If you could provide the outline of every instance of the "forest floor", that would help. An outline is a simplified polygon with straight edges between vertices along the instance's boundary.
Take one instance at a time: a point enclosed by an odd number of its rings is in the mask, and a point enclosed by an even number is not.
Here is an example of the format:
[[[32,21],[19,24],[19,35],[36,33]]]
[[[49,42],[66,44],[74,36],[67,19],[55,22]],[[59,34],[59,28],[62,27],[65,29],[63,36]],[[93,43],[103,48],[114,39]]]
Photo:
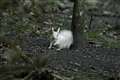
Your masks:
[[[23,50],[26,51],[28,52],[26,53],[30,53],[43,56],[47,55],[48,57],[48,62],[47,66],[52,70],[58,71],[61,75],[68,76],[73,76],[78,75],[79,79],[80,77],[87,78],[86,76],[91,76],[90,79],[90,80],[102,80],[103,77],[109,77],[107,78],[114,76],[112,77],[117,77],[119,75],[120,69],[120,53],[120,49],[118,48],[108,48],[92,46],[88,46],[84,48],[81,48],[73,50],[72,49],[70,50],[65,49],[58,51],[57,52],[56,48],[50,49],[48,49],[49,44],[49,40],[47,38],[37,37],[33,37],[30,35],[24,35],[26,36],[22,37],[25,44],[26,45],[21,45]],[[86,74],[88,75],[83,75]],[[81,75],[83,76],[80,76]],[[101,79],[100,78],[101,76]]]
[[[14,5],[12,8],[4,10],[2,12],[0,15],[0,19],[1,23],[0,26],[1,32],[0,37],[2,36],[7,37],[7,40],[12,42],[19,43],[16,45],[19,45],[22,50],[28,54],[46,56],[48,56],[48,61],[47,68],[48,68],[53,71],[57,74],[64,76],[70,77],[70,78],[74,77],[79,78],[74,80],[114,80],[115,77],[120,77],[120,48],[119,50],[120,44],[120,36],[119,32],[120,28],[114,31],[117,36],[115,34],[116,37],[110,35],[112,30],[111,31],[111,27],[109,30],[105,30],[107,24],[107,27],[109,27],[108,23],[111,26],[115,26],[119,27],[119,25],[120,19],[115,17],[110,17],[102,16],[102,18],[98,16],[93,16],[92,22],[89,20],[91,20],[91,16],[87,16],[86,23],[88,27],[87,26],[88,34],[87,32],[88,43],[90,39],[90,41],[94,41],[96,43],[90,44],[86,44],[86,47],[82,48],[82,47],[77,48],[79,49],[65,49],[58,51],[57,52],[56,47],[52,48],[53,49],[48,49],[48,47],[50,43],[52,34],[51,31],[51,27],[61,27],[61,29],[70,29],[71,22],[72,16],[72,7],[73,3],[70,2],[69,4],[67,3],[64,4],[60,2],[53,6],[47,4],[49,3],[45,1],[43,1],[43,5],[41,1],[40,4],[40,8],[38,5],[34,6],[37,9],[28,8],[28,12],[25,10],[23,10],[23,6],[19,11],[20,6],[14,8]],[[2,43],[0,42],[0,57],[1,59],[1,54],[3,54],[5,50],[1,48],[4,46],[1,46]],[[114,6],[110,9],[117,11],[119,11],[120,6]],[[104,45],[101,46],[101,41]],[[98,35],[102,33],[103,31],[103,35]],[[113,3],[114,4],[118,5],[119,4]],[[114,7],[119,7],[117,8],[112,8]],[[100,44],[99,46],[99,42],[100,40]],[[98,43],[97,45],[95,44]]]

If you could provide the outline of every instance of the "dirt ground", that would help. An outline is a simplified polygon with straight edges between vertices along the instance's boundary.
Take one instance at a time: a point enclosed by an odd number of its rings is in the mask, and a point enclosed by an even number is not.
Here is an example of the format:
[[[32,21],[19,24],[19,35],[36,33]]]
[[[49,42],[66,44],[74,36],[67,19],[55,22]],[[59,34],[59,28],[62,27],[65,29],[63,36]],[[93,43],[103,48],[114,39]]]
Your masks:
[[[119,62],[120,56],[120,49],[118,48],[106,48],[100,47],[88,46],[84,48],[81,48],[73,50],[72,49],[70,50],[65,49],[63,50],[57,51],[55,47],[52,49],[48,49],[49,44],[49,40],[45,39],[47,38],[34,37],[26,40],[24,40],[26,44],[22,47],[23,49],[24,50],[28,52],[28,53],[32,53],[38,55],[38,54],[44,56],[44,55],[48,55],[48,67],[51,69],[56,70],[62,73],[63,74],[67,73],[71,74],[73,71],[73,73],[86,72],[97,73],[98,75],[109,76],[117,76],[119,74],[120,70],[120,60]]]

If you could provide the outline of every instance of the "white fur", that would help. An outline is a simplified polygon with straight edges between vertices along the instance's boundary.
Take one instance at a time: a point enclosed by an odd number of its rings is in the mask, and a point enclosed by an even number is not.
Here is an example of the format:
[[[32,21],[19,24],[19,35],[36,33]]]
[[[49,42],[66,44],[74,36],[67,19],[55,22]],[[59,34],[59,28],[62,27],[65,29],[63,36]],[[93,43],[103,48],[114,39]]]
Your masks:
[[[51,42],[49,48],[53,47],[51,46],[53,45],[57,45],[59,48],[56,50],[60,50],[64,48],[70,48],[70,47],[73,42],[73,35],[71,31],[69,30],[61,30],[61,32],[59,27],[57,31],[54,31],[54,28],[52,28],[53,36],[55,40]]]

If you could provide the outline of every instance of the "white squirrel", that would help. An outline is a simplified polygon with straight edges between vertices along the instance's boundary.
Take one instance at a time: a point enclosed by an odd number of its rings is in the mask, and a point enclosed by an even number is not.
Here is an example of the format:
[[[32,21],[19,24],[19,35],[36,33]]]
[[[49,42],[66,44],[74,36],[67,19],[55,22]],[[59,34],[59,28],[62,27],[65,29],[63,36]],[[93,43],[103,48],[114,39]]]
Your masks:
[[[57,45],[58,47],[57,51],[58,50],[60,50],[64,48],[70,48],[71,44],[72,46],[73,40],[73,36],[72,31],[68,30],[61,30],[60,32],[60,26],[57,31],[54,31],[54,29],[52,26],[52,31],[54,39],[50,44],[49,49],[52,47],[53,44],[54,46]]]

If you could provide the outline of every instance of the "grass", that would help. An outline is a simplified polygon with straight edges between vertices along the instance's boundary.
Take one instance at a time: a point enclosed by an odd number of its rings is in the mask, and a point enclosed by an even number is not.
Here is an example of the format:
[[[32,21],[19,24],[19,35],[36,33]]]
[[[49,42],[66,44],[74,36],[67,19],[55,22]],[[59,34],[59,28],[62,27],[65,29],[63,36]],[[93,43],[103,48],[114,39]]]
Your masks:
[[[93,41],[102,43],[102,46],[110,48],[120,48],[120,40],[112,39],[114,38],[109,38],[104,35],[98,35],[101,33],[97,32],[87,32],[86,35],[88,41]]]

